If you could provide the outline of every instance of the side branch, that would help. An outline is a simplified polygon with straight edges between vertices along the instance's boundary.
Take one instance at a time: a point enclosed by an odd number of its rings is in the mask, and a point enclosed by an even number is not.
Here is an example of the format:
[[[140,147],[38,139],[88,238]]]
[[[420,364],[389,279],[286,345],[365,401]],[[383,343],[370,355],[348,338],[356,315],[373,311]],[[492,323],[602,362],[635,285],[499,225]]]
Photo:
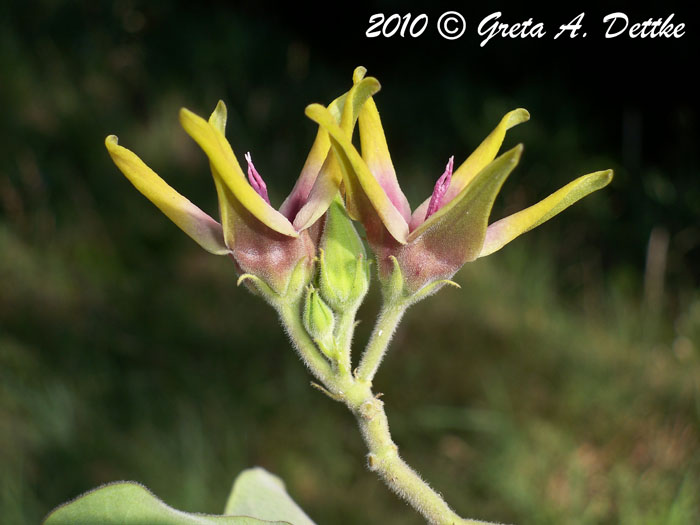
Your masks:
[[[371,384],[374,377],[385,354],[389,343],[398,325],[406,310],[407,306],[401,303],[391,303],[384,305],[360,362],[357,372],[357,376],[358,380]]]
[[[300,306],[298,302],[290,304],[285,304],[275,305],[283,325],[293,344],[296,350],[315,378],[319,381],[326,387],[330,389],[334,383],[334,374],[329,362],[320,352],[306,331],[301,321]]]

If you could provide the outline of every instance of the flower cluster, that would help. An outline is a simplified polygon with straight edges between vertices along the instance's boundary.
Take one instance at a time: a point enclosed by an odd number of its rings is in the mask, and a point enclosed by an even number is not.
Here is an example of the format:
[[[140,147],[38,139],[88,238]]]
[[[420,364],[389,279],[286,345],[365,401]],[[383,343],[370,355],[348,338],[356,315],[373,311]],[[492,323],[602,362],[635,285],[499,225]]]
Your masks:
[[[401,458],[392,439],[382,401],[372,392],[372,383],[392,336],[407,307],[441,288],[465,263],[493,253],[523,233],[544,222],[583,197],[611,182],[612,171],[600,171],[579,177],[540,202],[489,225],[489,218],[496,196],[521,157],[522,145],[498,155],[507,130],[530,119],[527,111],[518,108],[506,114],[473,153],[458,165],[452,156],[429,196],[413,212],[398,182],[373,96],[380,90],[379,82],[357,67],[351,88],[327,106],[311,104],[305,114],[318,125],[318,132],[298,181],[278,210],[271,205],[265,181],[255,167],[250,152],[243,156],[247,165],[245,173],[225,136],[226,106],[220,101],[207,121],[186,109],[180,111],[181,125],[207,155],[218,197],[220,221],[215,220],[172,188],[131,151],[119,145],[116,136],[108,136],[105,144],[115,164],[138,190],[208,252],[232,257],[242,282],[274,306],[293,344],[317,382],[313,384],[335,400],[345,403],[357,419],[368,450],[368,466],[431,523],[477,523],[460,518]],[[351,349],[356,313],[369,288],[370,267],[364,241],[355,228],[356,221],[362,224],[382,285],[383,303],[373,330],[357,366],[353,367]],[[355,126],[359,128],[360,152],[352,145]]]
[[[341,221],[345,209],[351,219],[362,222],[368,243],[376,258],[379,278],[386,292],[405,298],[421,297],[437,289],[465,263],[493,253],[523,233],[539,225],[588,194],[607,185],[612,177],[611,169],[581,176],[533,206],[488,225],[492,205],[505,180],[518,163],[522,153],[521,144],[497,157],[507,130],[530,119],[527,111],[519,108],[507,113],[473,153],[455,169],[454,157],[450,158],[431,195],[413,211],[399,185],[373,95],[379,91],[379,83],[360,67],[354,71],[352,88],[327,106],[311,104],[305,114],[319,125],[318,132],[295,186],[277,211],[270,203],[265,182],[254,166],[250,153],[245,154],[247,170],[245,174],[225,136],[226,106],[220,101],[207,121],[184,108],[180,112],[181,125],[207,155],[218,197],[220,222],[212,218],[172,188],[131,151],[119,145],[116,136],[108,136],[105,143],[114,162],[134,186],[194,240],[211,253],[231,256],[239,272],[253,278],[258,290],[281,297],[315,296],[307,287],[313,281],[315,261],[321,261],[319,284],[326,300],[338,307],[354,302],[349,291],[357,287],[357,276],[365,273],[364,249],[351,223]],[[353,146],[352,135],[357,122],[361,151]],[[342,208],[331,217],[328,211],[333,206]],[[364,278],[359,286],[367,290]],[[329,286],[328,277],[336,280]]]

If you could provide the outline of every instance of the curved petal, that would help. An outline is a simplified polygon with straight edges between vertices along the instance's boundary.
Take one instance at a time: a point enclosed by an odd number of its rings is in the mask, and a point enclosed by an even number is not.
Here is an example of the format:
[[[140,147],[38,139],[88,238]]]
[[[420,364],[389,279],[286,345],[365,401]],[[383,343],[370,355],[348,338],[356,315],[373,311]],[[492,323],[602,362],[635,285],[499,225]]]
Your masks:
[[[341,165],[345,186],[347,207],[350,214],[354,219],[360,219],[366,227],[379,227],[375,220],[377,217],[396,242],[405,243],[408,235],[408,224],[392,203],[359,154],[346,134],[334,121],[327,109],[317,104],[312,104],[306,108],[306,115],[320,125],[330,133],[331,143]]]
[[[220,217],[223,229],[224,241],[229,248],[233,250],[235,245],[236,215],[235,199],[212,163],[210,161],[210,167],[215,185],[219,205]],[[220,100],[209,118],[209,123],[224,135],[227,118],[227,109],[225,103]]]
[[[396,174],[389,152],[384,132],[376,105],[371,96],[361,109],[358,123],[360,138],[362,157],[365,161],[369,169],[385,192],[393,206],[397,209],[404,219],[408,223],[411,217],[410,206],[407,199],[401,189],[397,179]],[[359,78],[360,74],[357,70],[355,76]]]
[[[295,218],[306,202],[330,150],[330,141],[327,132],[319,127],[316,137],[302,169],[301,173],[289,195],[282,204],[279,211],[291,221],[295,222],[295,227],[298,231],[303,228],[296,224]],[[328,108],[339,123],[347,93],[332,101]]]
[[[523,210],[493,223],[488,227],[485,240],[480,253],[479,257],[490,255],[520,235],[538,226],[589,194],[608,185],[613,177],[613,170],[605,170],[582,176],[563,187],[538,203]]]
[[[454,173],[449,187],[442,201],[446,204],[456,197],[474,178],[479,172],[495,158],[502,144],[507,130],[528,120],[530,116],[526,109],[519,108],[508,113],[504,116],[496,127],[477,148],[460,166]],[[430,200],[428,197],[413,213],[410,220],[410,227],[411,231],[415,230],[425,219]]]
[[[320,171],[308,198],[307,202],[294,219],[294,225],[297,230],[301,230],[310,226],[325,212],[335,196],[343,179],[341,168],[335,155],[328,155]],[[342,115],[340,119],[339,127],[351,141],[354,127],[361,109],[369,97],[380,89],[380,84],[374,77],[368,77],[354,84],[348,94],[342,109]],[[328,131],[321,126],[320,128],[327,135]],[[333,124],[337,122],[337,118],[332,118]],[[331,108],[327,113],[333,115]]]
[[[140,192],[154,204],[171,220],[188,235],[206,250],[213,254],[224,255],[230,253],[224,242],[221,225],[195,205],[171,187],[130,150],[118,145],[118,138],[114,135],[110,135],[105,140],[105,145],[113,161],[119,169]]]
[[[419,241],[443,259],[453,261],[457,266],[454,271],[466,262],[476,259],[481,250],[487,230],[488,220],[495,199],[502,185],[519,161],[523,148],[521,144],[502,155],[486,166],[458,196],[439,210],[410,234],[408,239],[410,243]]]
[[[185,130],[199,145],[204,151],[217,172],[236,200],[255,217],[264,224],[273,230],[287,236],[294,237],[299,236],[290,221],[266,202],[247,182],[230,145],[222,133],[215,126],[183,107],[180,111],[180,121]]]

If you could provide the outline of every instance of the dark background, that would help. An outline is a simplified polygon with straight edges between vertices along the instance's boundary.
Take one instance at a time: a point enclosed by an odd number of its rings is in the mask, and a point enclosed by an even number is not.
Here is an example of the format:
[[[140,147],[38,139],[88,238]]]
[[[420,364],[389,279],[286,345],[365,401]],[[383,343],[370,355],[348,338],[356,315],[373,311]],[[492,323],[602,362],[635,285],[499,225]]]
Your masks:
[[[298,174],[316,129],[302,113],[307,103],[328,101],[349,88],[353,67],[363,64],[383,85],[376,97],[400,182],[414,207],[426,197],[450,154],[464,159],[508,110],[525,106],[533,119],[509,132],[504,148],[523,141],[526,153],[495,204],[494,220],[534,202],[581,174],[613,167],[613,184],[490,257],[468,265],[456,276],[463,290],[446,290],[411,310],[375,383],[384,394],[394,435],[403,453],[461,514],[516,523],[690,523],[699,519],[700,249],[697,82],[691,79],[698,53],[696,21],[688,9],[674,4],[595,6],[580,1],[552,9],[526,4],[390,3],[317,4],[253,2],[45,2],[0,6],[0,386],[0,504],[6,523],[36,523],[50,508],[98,484],[118,479],[140,480],[170,504],[188,510],[220,513],[234,475],[257,463],[284,477],[293,496],[318,523],[420,523],[419,519],[364,469],[363,447],[349,413],[308,386],[309,379],[265,305],[235,285],[235,273],[226,259],[206,255],[131,187],[110,161],[102,142],[112,132],[184,195],[214,215],[216,203],[204,156],[178,126],[177,111],[183,105],[205,116],[221,97],[229,107],[228,137],[237,155],[250,150],[276,204],[280,204]],[[603,15],[623,10],[633,22],[670,15],[687,26],[680,40],[603,39]],[[431,24],[420,38],[365,38],[370,14],[429,14]],[[492,39],[483,49],[475,29],[482,18],[499,9],[505,22],[542,21],[548,33],[544,39]],[[445,10],[459,10],[468,20],[466,35],[453,42],[438,37],[433,24]],[[586,39],[553,39],[557,27],[584,11]],[[362,311],[356,353],[369,332],[379,299],[374,293]]]

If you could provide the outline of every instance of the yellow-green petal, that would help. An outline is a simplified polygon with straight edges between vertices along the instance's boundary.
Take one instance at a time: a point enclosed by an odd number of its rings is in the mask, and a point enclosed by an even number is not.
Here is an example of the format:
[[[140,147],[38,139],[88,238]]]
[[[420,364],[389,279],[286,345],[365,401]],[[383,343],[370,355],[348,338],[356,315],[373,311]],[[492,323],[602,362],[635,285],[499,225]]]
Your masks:
[[[230,145],[223,134],[214,126],[202,118],[183,107],[180,112],[180,121],[185,130],[199,145],[207,155],[211,163],[223,182],[229,189],[236,200],[257,219],[271,229],[285,235],[296,238],[298,234],[290,222],[280,213],[269,205],[248,183]]]
[[[495,222],[488,227],[485,241],[478,257],[483,257],[491,254],[500,249],[520,235],[540,225],[584,197],[595,191],[604,187],[613,179],[613,170],[604,170],[581,176],[536,204],[507,217]]]
[[[289,220],[294,222],[295,229],[299,231],[308,223],[314,223],[309,218],[296,220],[299,212],[307,201],[330,150],[330,141],[327,132],[320,126],[299,177],[289,195],[281,205],[280,212]],[[339,123],[347,94],[346,93],[332,101],[327,108]],[[338,173],[338,184],[342,175]]]
[[[235,244],[235,224],[236,216],[234,197],[211,162],[210,167],[215,185],[219,206],[221,223],[223,228],[224,239],[226,246],[233,251]],[[225,136],[225,128],[227,120],[227,109],[224,102],[220,100],[209,118],[209,123]]]
[[[310,192],[306,203],[294,220],[294,226],[298,230],[308,227],[316,221],[325,212],[337,193],[342,180],[342,171],[335,155],[329,155],[326,159]],[[369,97],[380,90],[380,85],[376,78],[368,77],[354,84],[347,95],[340,120],[339,127],[351,141],[353,129],[361,109]],[[333,123],[338,122],[331,109],[329,110]],[[328,131],[321,126],[321,128],[327,135]]]
[[[518,163],[523,149],[521,144],[502,155],[486,166],[460,194],[445,206],[441,208],[409,235],[409,243],[418,242],[425,248],[439,255],[441,259],[452,262],[456,265],[454,272],[464,263],[476,259],[479,254],[486,235],[489,215],[496,197],[506,179]]]
[[[515,126],[528,120],[530,116],[527,110],[521,108],[508,112],[499,123],[476,149],[460,166],[454,173],[448,190],[443,198],[443,203],[448,203],[453,199],[473,180],[476,175],[496,157],[506,135],[506,131]],[[426,212],[431,198],[427,198],[414,212],[410,221],[411,230],[415,229],[425,220]]]
[[[306,115],[327,130],[331,137],[331,144],[340,162],[342,169],[349,214],[355,219],[359,219],[365,222],[372,219],[367,214],[373,212],[364,205],[364,200],[368,202],[387,230],[396,241],[405,244],[408,234],[408,224],[389,199],[383,189],[374,177],[346,134],[334,121],[327,109],[317,104],[312,104],[306,108]]]
[[[139,191],[154,204],[172,221],[203,248],[213,254],[222,255],[230,253],[224,242],[221,225],[182,195],[177,192],[152,170],[133,152],[123,147],[118,145],[118,137],[111,135],[104,140],[106,147],[112,159],[118,168]]]
[[[400,187],[391,158],[378,111],[374,100],[370,96],[360,112],[358,125],[359,129],[362,157],[365,161],[370,171],[384,190],[390,200],[408,224],[411,217],[411,210],[408,201]]]

